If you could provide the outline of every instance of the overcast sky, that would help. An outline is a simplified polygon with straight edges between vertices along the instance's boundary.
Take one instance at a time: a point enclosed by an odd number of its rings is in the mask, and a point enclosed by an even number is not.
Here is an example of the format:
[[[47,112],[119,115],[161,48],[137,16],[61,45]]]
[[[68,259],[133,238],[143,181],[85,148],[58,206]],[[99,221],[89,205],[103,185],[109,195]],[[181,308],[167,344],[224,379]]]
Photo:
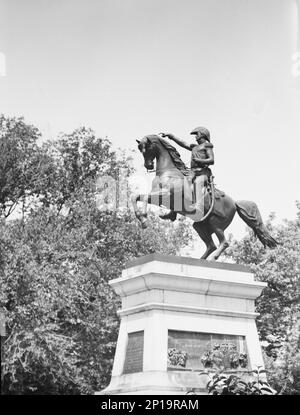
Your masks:
[[[0,112],[10,115],[23,115],[27,122],[37,125],[46,138],[55,138],[60,131],[69,132],[81,125],[92,127],[99,136],[108,136],[115,147],[136,148],[135,140],[147,134],[169,131],[190,141],[189,131],[202,124],[210,129],[215,151],[214,175],[217,185],[235,199],[248,199],[257,202],[264,218],[273,210],[279,218],[295,218],[295,200],[300,198],[299,182],[300,116],[300,80],[292,76],[292,58],[297,49],[297,15],[296,0],[28,0],[0,0],[0,51],[6,56],[6,76],[0,77]],[[237,218],[229,230],[239,236],[246,226]],[[144,174],[141,156],[137,154],[136,163],[140,172]],[[188,162],[191,154],[180,148],[184,160]]]

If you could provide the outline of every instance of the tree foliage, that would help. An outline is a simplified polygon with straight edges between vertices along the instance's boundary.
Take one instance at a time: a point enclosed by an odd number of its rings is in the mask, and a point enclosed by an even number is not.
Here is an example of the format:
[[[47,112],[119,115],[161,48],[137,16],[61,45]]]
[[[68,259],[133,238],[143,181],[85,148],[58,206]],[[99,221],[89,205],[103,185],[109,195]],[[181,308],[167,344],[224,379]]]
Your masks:
[[[154,252],[174,254],[191,238],[184,221],[179,221],[176,226],[168,224],[150,214],[151,226],[146,231],[141,229],[132,212],[128,210],[99,210],[95,202],[95,188],[92,184],[98,174],[109,174],[116,178],[121,168],[129,176],[132,170],[128,159],[118,156],[108,140],[99,139],[90,129],[81,128],[72,134],[62,136],[53,143],[34,144],[40,157],[40,176],[32,177],[31,188],[35,190],[28,199],[26,214],[0,224],[0,305],[5,312],[7,331],[2,359],[2,392],[8,394],[87,394],[104,388],[109,382],[119,323],[117,312],[119,300],[109,285],[110,279],[119,277],[127,261],[136,257]],[[11,180],[10,184],[6,181],[10,196],[14,194],[18,181]],[[16,142],[29,139],[17,135]],[[30,152],[21,156],[32,157]],[[11,154],[15,153],[12,144]]]
[[[23,118],[7,117],[0,114],[0,215],[5,217],[9,216],[20,202],[24,201],[26,197],[32,195],[38,191],[37,186],[41,172],[40,170],[41,164],[41,150],[36,143],[40,137],[40,133],[37,128],[24,122]]]

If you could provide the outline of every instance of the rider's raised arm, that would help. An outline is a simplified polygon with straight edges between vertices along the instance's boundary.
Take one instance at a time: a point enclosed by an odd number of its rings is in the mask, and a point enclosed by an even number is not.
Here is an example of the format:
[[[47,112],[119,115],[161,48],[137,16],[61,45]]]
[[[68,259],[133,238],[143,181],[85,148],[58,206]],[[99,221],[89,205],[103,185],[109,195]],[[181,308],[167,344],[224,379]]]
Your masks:
[[[162,137],[167,137],[175,142],[180,146],[186,149],[191,151],[193,145],[191,145],[187,143],[183,140],[177,137],[173,134],[169,133],[161,133]]]
[[[179,145],[184,148],[191,151],[192,149],[192,145],[189,144],[183,140],[173,135],[171,139]]]

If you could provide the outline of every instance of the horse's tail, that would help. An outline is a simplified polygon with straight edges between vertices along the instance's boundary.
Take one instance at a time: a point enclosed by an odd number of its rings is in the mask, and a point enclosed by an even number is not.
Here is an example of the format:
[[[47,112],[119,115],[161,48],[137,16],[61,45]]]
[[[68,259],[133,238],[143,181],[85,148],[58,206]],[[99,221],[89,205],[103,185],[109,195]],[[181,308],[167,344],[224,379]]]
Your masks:
[[[272,237],[263,223],[259,210],[257,206],[254,202],[248,201],[236,201],[236,207],[237,211],[242,220],[253,230],[255,234],[264,246],[265,247],[274,248],[277,246],[278,242]]]

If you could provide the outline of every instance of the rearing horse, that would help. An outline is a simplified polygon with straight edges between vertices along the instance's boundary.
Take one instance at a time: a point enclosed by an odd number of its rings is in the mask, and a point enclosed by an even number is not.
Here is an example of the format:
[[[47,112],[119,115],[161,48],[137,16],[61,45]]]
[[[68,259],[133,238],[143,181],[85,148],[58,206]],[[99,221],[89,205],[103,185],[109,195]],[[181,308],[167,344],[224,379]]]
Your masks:
[[[235,201],[224,193],[215,189],[216,197],[212,201],[212,193],[206,190],[203,196],[203,212],[193,210],[193,194],[191,184],[188,178],[188,170],[176,149],[167,141],[157,135],[147,135],[138,142],[138,147],[144,158],[144,165],[147,170],[154,170],[154,160],[156,160],[156,175],[152,183],[151,193],[143,195],[139,194],[132,196],[132,200],[136,216],[140,221],[143,228],[147,228],[147,203],[168,207],[170,211],[168,215],[159,216],[163,219],[175,220],[177,212],[194,220],[193,227],[204,242],[207,248],[201,259],[217,260],[229,245],[223,231],[230,225],[236,212],[248,226],[252,228],[255,234],[265,247],[274,248],[277,244],[264,225],[256,203],[249,201]],[[212,238],[212,234],[216,235],[219,241],[219,247],[217,248]],[[142,211],[138,209],[137,201],[143,202]]]

